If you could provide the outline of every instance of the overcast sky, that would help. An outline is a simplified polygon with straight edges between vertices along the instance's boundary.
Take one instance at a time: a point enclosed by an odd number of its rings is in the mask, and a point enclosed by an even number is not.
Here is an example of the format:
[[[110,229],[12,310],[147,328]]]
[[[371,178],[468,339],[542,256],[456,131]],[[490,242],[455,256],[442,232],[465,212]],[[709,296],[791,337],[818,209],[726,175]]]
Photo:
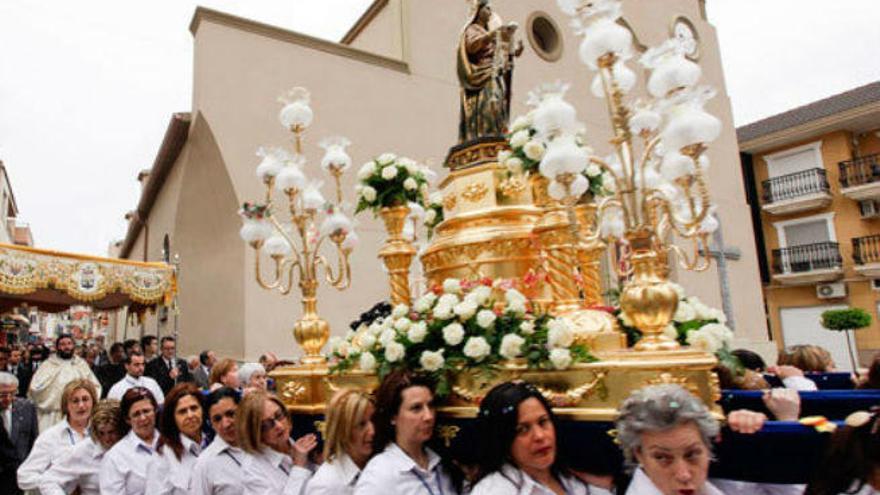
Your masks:
[[[172,112],[190,110],[192,42],[188,27],[196,4],[337,41],[369,4],[371,0],[201,0],[152,0],[144,3],[127,0],[1,0],[0,5],[0,159],[6,164],[20,212],[20,219],[30,224],[38,247],[105,255],[109,242],[124,237],[126,226],[123,216],[138,201],[137,171],[151,166]],[[880,43],[880,0],[708,0],[709,19],[718,29],[727,84],[737,126],[879,79],[880,73],[876,50]],[[647,5],[659,0],[639,0]]]

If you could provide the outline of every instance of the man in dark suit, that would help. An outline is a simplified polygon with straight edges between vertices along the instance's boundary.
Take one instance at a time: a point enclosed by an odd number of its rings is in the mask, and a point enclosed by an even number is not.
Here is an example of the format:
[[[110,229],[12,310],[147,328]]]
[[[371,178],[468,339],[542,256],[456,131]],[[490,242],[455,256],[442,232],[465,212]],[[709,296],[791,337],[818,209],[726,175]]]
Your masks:
[[[16,475],[18,467],[28,456],[38,435],[38,427],[36,409],[30,401],[16,397],[19,383],[16,377],[8,372],[0,372],[0,494],[18,495],[22,493],[18,488]]]
[[[216,359],[213,351],[205,350],[200,353],[199,357],[200,365],[192,374],[194,381],[199,388],[207,389],[209,384],[210,371],[213,366]]]
[[[109,362],[96,368],[95,373],[101,383],[102,389],[102,398],[106,396],[112,386],[125,377],[126,371],[123,363],[126,353],[123,344],[118,342],[111,345],[110,350]]]
[[[160,348],[161,354],[149,362],[146,367],[145,374],[157,381],[159,385],[165,395],[175,385],[178,383],[188,382],[193,380],[189,373],[188,366],[185,360],[176,358],[176,342],[174,338],[170,336],[166,336],[161,339]]]

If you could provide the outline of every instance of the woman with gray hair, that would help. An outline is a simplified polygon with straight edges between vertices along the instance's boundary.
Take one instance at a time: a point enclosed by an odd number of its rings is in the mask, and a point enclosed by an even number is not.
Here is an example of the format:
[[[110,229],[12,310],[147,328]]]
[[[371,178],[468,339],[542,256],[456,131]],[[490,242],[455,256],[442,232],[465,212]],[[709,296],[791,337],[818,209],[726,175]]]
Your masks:
[[[655,385],[636,390],[622,405],[617,423],[617,437],[627,461],[637,466],[626,495],[790,495],[803,493],[803,485],[768,484],[716,479],[710,483],[708,476],[709,463],[712,459],[711,444],[720,431],[720,424],[701,401],[679,385]],[[738,410],[728,413],[727,425],[732,431],[744,434],[753,434],[760,430],[767,419],[764,414],[746,410]]]
[[[265,368],[260,363],[245,363],[238,369],[238,376],[242,389],[247,391],[258,390],[267,391],[267,374]]]
[[[708,482],[708,470],[711,457],[711,441],[719,433],[720,425],[702,402],[679,385],[656,385],[637,390],[624,401],[616,424],[618,439],[628,462],[638,464],[626,495],[724,495],[721,491]]]

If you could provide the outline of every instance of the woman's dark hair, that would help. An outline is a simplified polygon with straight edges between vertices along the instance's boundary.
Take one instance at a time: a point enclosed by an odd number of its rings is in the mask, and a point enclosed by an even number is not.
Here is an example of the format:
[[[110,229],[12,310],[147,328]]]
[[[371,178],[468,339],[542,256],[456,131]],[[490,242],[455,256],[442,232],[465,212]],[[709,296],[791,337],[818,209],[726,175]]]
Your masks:
[[[845,426],[838,429],[832,437],[830,446],[823,460],[814,473],[813,478],[805,490],[805,495],[835,495],[845,493],[857,493],[868,483],[874,472],[880,465],[880,437],[878,415],[876,412],[871,414],[869,419],[859,426]],[[863,412],[853,414],[868,414]],[[846,422],[850,422],[851,415]]]
[[[376,402],[373,420],[375,431],[373,443],[375,452],[381,452],[387,445],[395,440],[396,434],[392,420],[398,414],[402,401],[402,395],[405,390],[411,387],[425,387],[433,393],[435,384],[429,377],[404,370],[395,370],[388,374],[383,380],[375,393]]]
[[[143,387],[134,387],[125,392],[120,402],[120,419],[119,423],[122,435],[126,435],[131,430],[131,426],[128,422],[128,417],[131,409],[134,404],[143,400],[149,400],[154,408],[154,412],[158,415],[158,404],[152,393],[147,389]]]
[[[859,389],[880,389],[880,353],[876,353],[868,370],[866,381],[858,386]]]
[[[760,355],[752,351],[745,349],[737,349],[731,352],[737,358],[738,358],[743,367],[747,369],[759,372],[765,372],[767,367],[765,362]]]
[[[161,453],[161,449],[166,445],[170,447],[179,461],[182,457],[184,448],[180,438],[181,432],[175,420],[175,411],[178,404],[182,399],[188,396],[192,396],[203,410],[202,395],[198,387],[192,383],[186,382],[174,386],[169,392],[164,403],[159,423],[160,438],[157,447],[157,452]]]
[[[534,386],[525,382],[518,381],[502,383],[493,387],[481,402],[477,420],[480,451],[478,455],[479,472],[478,479],[500,470],[505,463],[513,463],[510,451],[517,434],[518,416],[518,406],[530,398],[536,398],[546,410],[555,431],[559,431],[558,422],[548,401]],[[561,454],[557,439],[556,457],[550,471],[557,477],[568,472]]]

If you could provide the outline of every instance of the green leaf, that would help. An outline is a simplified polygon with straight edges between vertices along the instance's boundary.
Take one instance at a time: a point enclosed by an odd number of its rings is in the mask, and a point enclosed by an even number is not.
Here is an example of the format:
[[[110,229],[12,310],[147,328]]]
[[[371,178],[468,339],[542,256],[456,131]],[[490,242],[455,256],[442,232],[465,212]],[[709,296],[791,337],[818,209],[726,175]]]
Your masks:
[[[830,310],[823,312],[821,316],[821,323],[826,329],[838,331],[851,330],[855,330],[867,327],[871,325],[871,317],[868,312],[860,308],[847,308],[849,309]]]

